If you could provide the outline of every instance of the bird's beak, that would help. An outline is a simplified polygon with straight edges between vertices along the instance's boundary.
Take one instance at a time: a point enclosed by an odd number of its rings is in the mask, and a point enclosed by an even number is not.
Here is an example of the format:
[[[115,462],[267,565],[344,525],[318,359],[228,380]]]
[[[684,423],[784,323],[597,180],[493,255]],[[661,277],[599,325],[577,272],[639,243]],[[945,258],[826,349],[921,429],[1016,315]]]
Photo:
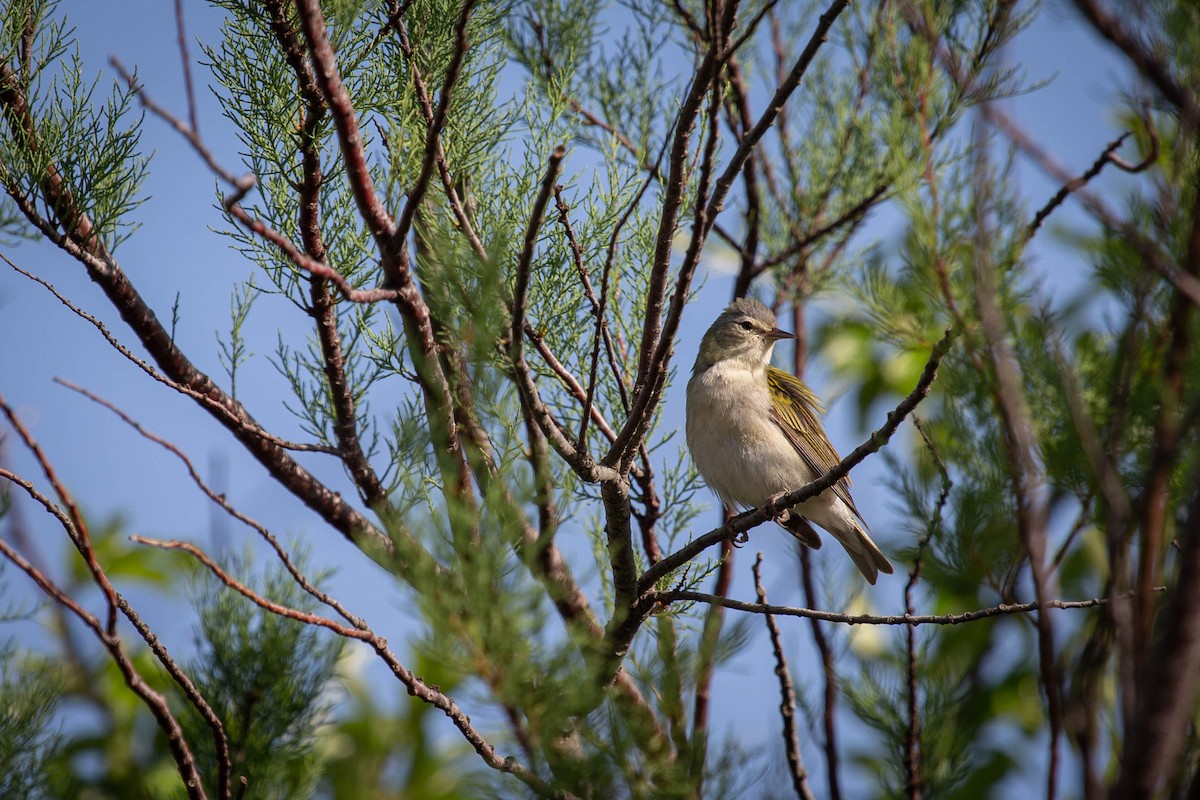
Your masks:
[[[774,341],[785,339],[795,338],[795,334],[788,332],[777,327],[765,335],[766,337]]]

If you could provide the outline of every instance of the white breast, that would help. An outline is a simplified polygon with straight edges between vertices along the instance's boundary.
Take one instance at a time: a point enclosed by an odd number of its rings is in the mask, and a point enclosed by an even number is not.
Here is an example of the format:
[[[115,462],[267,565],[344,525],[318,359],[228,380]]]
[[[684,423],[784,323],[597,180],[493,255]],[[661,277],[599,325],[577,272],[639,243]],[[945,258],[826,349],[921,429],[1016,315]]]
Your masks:
[[[742,508],[760,505],[774,494],[796,488],[816,477],[770,418],[770,403],[764,367],[731,360],[722,362],[692,377],[688,384],[686,432],[687,443],[695,464],[708,485],[729,505]]]

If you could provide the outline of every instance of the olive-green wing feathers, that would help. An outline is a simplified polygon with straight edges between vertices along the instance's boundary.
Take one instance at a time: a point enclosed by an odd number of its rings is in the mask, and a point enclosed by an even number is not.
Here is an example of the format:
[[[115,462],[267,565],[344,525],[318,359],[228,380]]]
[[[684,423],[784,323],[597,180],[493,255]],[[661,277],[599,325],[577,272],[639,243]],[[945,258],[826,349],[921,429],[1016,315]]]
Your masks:
[[[823,412],[819,399],[801,380],[782,370],[769,366],[767,370],[768,384],[772,399],[772,421],[777,425],[806,463],[817,476],[823,475],[839,463],[841,458],[828,440],[818,415]],[[845,503],[858,518],[863,520],[849,493],[850,480],[847,476],[832,486],[833,493]]]

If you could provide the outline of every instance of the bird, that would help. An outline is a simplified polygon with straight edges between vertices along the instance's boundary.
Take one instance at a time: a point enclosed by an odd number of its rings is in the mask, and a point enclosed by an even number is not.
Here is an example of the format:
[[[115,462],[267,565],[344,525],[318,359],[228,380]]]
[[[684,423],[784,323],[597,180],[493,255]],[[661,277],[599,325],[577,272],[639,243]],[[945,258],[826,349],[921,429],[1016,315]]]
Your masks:
[[[811,389],[798,378],[770,364],[775,343],[796,336],[779,328],[774,312],[754,298],[738,298],[721,313],[704,334],[688,385],[686,399],[686,442],[701,477],[728,507],[738,510],[759,507],[777,495],[795,490],[823,475],[841,460],[822,427],[820,401]],[[821,539],[804,520],[811,521],[835,536],[868,582],[875,585],[879,572],[893,574],[893,566],[868,535],[867,527],[850,494],[851,481],[847,475],[825,491],[784,511],[774,520],[811,549],[821,548]]]

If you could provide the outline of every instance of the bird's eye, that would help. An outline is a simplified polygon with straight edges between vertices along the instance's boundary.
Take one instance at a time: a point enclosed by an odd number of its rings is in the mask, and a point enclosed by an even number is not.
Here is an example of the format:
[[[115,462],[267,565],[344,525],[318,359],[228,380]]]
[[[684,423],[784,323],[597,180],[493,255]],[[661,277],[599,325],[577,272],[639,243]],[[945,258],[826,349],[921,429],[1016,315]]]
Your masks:
[[[739,326],[744,330],[748,331],[752,330],[753,326],[750,321],[742,321]]]

